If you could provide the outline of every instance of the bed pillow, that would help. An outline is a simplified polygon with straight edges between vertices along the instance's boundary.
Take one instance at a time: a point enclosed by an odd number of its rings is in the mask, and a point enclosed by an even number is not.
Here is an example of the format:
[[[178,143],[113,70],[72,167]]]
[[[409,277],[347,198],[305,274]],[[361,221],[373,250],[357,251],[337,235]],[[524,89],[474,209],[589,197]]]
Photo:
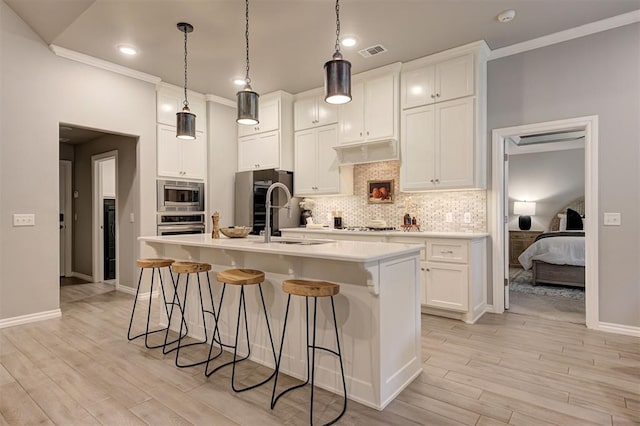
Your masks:
[[[559,222],[559,226],[558,231],[566,231],[567,227],[566,228],[567,222],[567,215],[565,214],[559,214],[557,215],[560,220]]]
[[[572,209],[568,208],[567,211],[567,215],[566,230],[583,230],[583,224],[581,216],[579,213]]]

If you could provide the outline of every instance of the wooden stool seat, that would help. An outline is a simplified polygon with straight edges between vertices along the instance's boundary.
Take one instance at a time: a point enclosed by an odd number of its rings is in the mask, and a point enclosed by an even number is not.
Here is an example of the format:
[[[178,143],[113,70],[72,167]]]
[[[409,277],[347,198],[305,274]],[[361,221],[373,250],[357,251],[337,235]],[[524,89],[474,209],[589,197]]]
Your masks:
[[[144,259],[138,259],[136,263],[138,268],[156,268],[167,267],[171,265],[175,262],[174,259],[150,258]]]
[[[282,287],[284,292],[293,295],[309,297],[327,297],[337,295],[340,289],[339,285],[333,283],[322,281],[301,280],[296,279],[283,281]]]
[[[211,265],[206,263],[194,262],[182,261],[178,261],[171,264],[171,269],[176,273],[180,274],[185,273],[189,274],[190,273],[206,272],[211,270]]]
[[[250,285],[263,283],[265,279],[265,275],[262,271],[250,269],[228,269],[217,274],[217,280],[222,283],[237,285]]]

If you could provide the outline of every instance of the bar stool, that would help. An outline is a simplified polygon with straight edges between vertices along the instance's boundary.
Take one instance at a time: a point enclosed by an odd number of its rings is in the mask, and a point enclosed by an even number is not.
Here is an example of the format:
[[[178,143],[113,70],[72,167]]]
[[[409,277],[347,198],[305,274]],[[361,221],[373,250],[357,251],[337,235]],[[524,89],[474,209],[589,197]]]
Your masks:
[[[316,349],[322,350],[335,355],[339,358],[344,394],[344,399],[342,411],[338,416],[325,425],[330,425],[335,423],[342,417],[346,410],[347,404],[347,391],[339,339],[333,296],[337,295],[340,289],[339,285],[333,283],[322,281],[296,280],[285,280],[282,285],[283,291],[288,294],[285,316],[283,327],[282,339],[279,352],[271,401],[271,409],[274,408],[278,399],[288,392],[307,385],[311,377],[310,406],[310,424],[313,424],[313,405],[315,370],[315,353]],[[287,321],[291,297],[292,295],[305,297],[306,324],[307,376],[305,382],[288,388],[283,391],[276,396],[276,390],[280,364],[282,355]],[[316,325],[317,299],[321,297],[330,297],[336,339],[337,351],[316,345]],[[313,334],[311,346],[309,343],[309,297],[313,297]],[[311,367],[309,371],[309,348],[312,353],[311,360]]]
[[[175,292],[175,285],[173,277],[170,267],[175,261],[172,259],[151,258],[137,259],[136,266],[140,268],[140,272],[131,317],[127,337],[129,341],[144,336],[145,346],[149,349],[157,348],[165,345],[165,343],[157,345],[150,345],[148,341],[149,335],[166,331],[168,327],[150,331],[149,326],[151,314],[152,298],[154,287],[154,278],[156,274],[159,276],[164,308],[168,318],[169,316],[169,311],[167,306],[177,302],[167,302],[165,289],[161,272],[161,268],[169,268],[174,292]],[[151,278],[150,295],[147,313],[147,318],[145,331],[135,336],[131,336],[131,331],[137,305],[144,269],[151,269]]]
[[[180,330],[175,341],[168,343],[169,328],[167,328],[165,336],[165,343],[163,346],[163,353],[167,354],[171,352],[176,351],[175,365],[180,368],[192,367],[206,363],[207,360],[193,362],[185,364],[181,364],[179,358],[181,349],[192,346],[206,344],[207,340],[206,313],[213,315],[215,323],[217,319],[209,275],[208,271],[211,271],[211,265],[206,263],[181,261],[176,261],[171,266],[171,270],[178,275],[175,282],[174,304],[181,306],[181,313]],[[198,285],[198,295],[203,324],[204,341],[200,341],[184,344],[181,342],[187,333],[183,334],[183,324],[186,329],[187,325],[185,316],[189,284],[189,278],[191,274],[196,274]],[[205,309],[203,300],[200,273],[205,273],[207,281],[211,305],[211,310]],[[181,305],[178,290],[181,275],[186,274],[184,294]],[[170,326],[173,314],[173,305],[169,316],[169,324]],[[167,350],[168,346],[177,341],[177,346]]]
[[[205,370],[205,375],[208,377],[220,369],[231,364],[232,366],[232,374],[231,381],[232,389],[236,392],[242,392],[253,389],[266,383],[275,375],[275,371],[268,377],[258,383],[242,388],[235,387],[235,376],[236,364],[249,358],[251,349],[246,309],[245,286],[257,284],[259,291],[274,359],[274,365],[276,361],[276,354],[262,289],[261,285],[265,278],[264,272],[250,269],[228,269],[217,274],[217,280],[224,284],[220,298],[218,312],[218,319],[219,317],[227,284],[240,286],[240,295],[235,337],[235,341],[233,345],[223,344],[220,338],[217,322],[216,324]],[[247,355],[241,359],[237,359],[238,342],[241,317],[243,313],[244,318],[245,328],[245,333],[247,341]],[[224,347],[229,348],[233,348],[233,360],[220,365],[209,371],[209,364],[223,353]],[[215,342],[220,345],[220,352],[211,358]],[[218,341],[214,338],[218,335]]]

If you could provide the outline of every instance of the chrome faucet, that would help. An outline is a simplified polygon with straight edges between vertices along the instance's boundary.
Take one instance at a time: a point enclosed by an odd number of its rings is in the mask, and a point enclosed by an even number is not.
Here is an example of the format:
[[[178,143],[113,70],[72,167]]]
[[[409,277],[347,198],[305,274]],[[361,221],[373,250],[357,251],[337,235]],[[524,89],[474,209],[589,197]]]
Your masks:
[[[269,186],[266,195],[266,201],[265,208],[266,212],[265,229],[265,238],[264,243],[271,243],[271,227],[270,223],[271,219],[271,208],[287,208],[288,212],[288,217],[291,218],[292,216],[290,203],[292,197],[290,192],[288,188],[284,184],[280,182],[276,182]],[[272,192],[275,188],[279,188],[283,189],[287,197],[287,201],[284,205],[280,206],[271,206],[271,198]]]

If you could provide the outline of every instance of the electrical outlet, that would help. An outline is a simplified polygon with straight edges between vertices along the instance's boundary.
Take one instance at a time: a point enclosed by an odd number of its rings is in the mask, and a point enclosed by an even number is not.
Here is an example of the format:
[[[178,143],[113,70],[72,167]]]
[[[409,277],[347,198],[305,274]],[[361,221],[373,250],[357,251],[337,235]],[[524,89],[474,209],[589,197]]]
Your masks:
[[[446,215],[445,221],[448,223],[452,223],[453,221],[453,214],[451,212],[447,212]]]
[[[25,226],[35,226],[35,214],[14,214],[13,217],[13,225],[14,227]]]
[[[609,226],[620,226],[621,224],[621,214],[619,213],[609,213],[605,212],[604,215],[604,225]]]
[[[465,212],[464,215],[464,223],[471,223],[471,216],[470,212]]]
[[[134,223],[135,219],[134,213],[130,213],[130,218],[129,216],[130,223]]]

